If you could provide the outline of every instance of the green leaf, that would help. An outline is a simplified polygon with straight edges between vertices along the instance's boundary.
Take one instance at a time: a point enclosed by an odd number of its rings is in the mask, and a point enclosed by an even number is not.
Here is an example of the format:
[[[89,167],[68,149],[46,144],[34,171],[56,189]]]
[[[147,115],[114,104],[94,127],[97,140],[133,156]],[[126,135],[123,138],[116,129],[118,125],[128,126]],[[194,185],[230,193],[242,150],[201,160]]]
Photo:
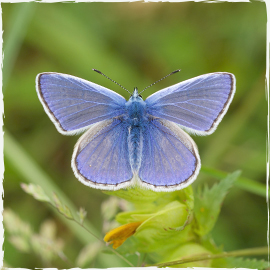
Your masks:
[[[143,252],[148,252],[160,250],[163,254],[166,249],[170,249],[174,248],[180,244],[184,242],[189,241],[192,237],[191,226],[187,226],[187,221],[189,217],[189,213],[186,205],[181,203],[178,201],[173,201],[161,209],[154,213],[148,214],[133,214],[132,217],[137,220],[146,220],[138,227],[134,237],[139,240],[138,251]]]
[[[193,189],[191,185],[189,186],[188,187],[181,190],[177,191],[177,195],[179,196],[180,201],[181,201],[186,204],[189,210],[193,210],[194,206],[194,200]]]
[[[154,203],[155,207],[159,205],[159,206],[164,207],[164,205],[166,205],[176,200],[186,205],[189,210],[192,211],[194,206],[194,202],[193,189],[191,185],[181,190],[179,190],[172,192],[165,192],[159,197],[157,199]]]
[[[269,268],[269,264],[267,261],[263,260],[250,259],[240,258],[226,258],[227,264],[226,268],[227,267],[234,268],[245,268],[263,270]]]
[[[37,200],[51,203],[51,202],[50,198],[46,195],[43,189],[38,185],[33,184],[29,184],[21,183],[21,188],[27,193],[31,195]]]
[[[118,213],[116,217],[116,221],[121,224],[124,224],[134,222],[144,221],[148,219],[149,218],[154,215],[154,213],[148,210],[142,211],[144,210],[137,210],[139,211],[134,211],[122,212]]]
[[[187,205],[190,211],[193,209],[194,200],[192,187],[190,186],[184,189],[172,192],[155,192],[151,190],[144,189],[137,186],[136,187],[114,191],[109,191],[103,192],[106,194],[116,196],[130,202],[134,205],[132,211],[135,207],[136,210],[145,210],[149,211],[154,210],[156,211],[158,206],[161,208],[173,201],[177,200]],[[124,206],[130,206],[128,204]]]
[[[235,183],[235,187],[236,186],[244,190],[260,196],[266,197],[266,188],[265,184],[259,182],[252,179],[250,179],[242,176],[240,177],[239,177]],[[228,173],[223,171],[218,170],[216,169],[203,166],[202,165],[201,172],[219,179],[222,179],[226,177]],[[270,198],[270,194],[268,194],[269,196]]]
[[[192,219],[193,208],[194,204],[193,190],[191,186],[190,186],[185,189],[173,192],[163,192],[157,195],[154,192],[145,190],[133,189],[134,200],[136,197],[136,203],[134,211],[121,212],[117,214],[116,219],[120,224],[126,224],[136,222],[143,222],[137,229],[135,234],[129,242],[133,242],[133,246],[132,250],[147,252],[161,250],[173,248],[177,245],[195,237],[191,230],[191,226],[188,226]],[[141,196],[146,196],[150,194],[150,198],[144,198],[143,202],[139,201]],[[124,192],[120,194],[123,199]],[[148,203],[145,203],[148,199]]]
[[[174,250],[169,253],[165,254],[162,259],[161,263],[168,262],[177,261],[183,259],[189,259],[190,257],[191,261],[193,257],[202,255],[203,256],[209,255],[212,253],[211,252],[198,243],[193,243],[191,242],[186,244],[180,245],[174,249]],[[196,267],[210,267],[211,263],[211,260],[205,260],[203,261],[196,261],[188,263],[176,264],[170,267],[184,268],[189,267],[191,268]]]
[[[240,175],[240,170],[228,175],[227,177],[216,184],[210,189],[206,185],[203,190],[199,189],[195,194],[195,199],[194,212],[197,223],[196,233],[201,236],[205,235],[210,232],[213,228],[215,224],[221,209],[221,205],[229,189]]]
[[[152,222],[150,223],[155,222],[159,223],[155,226],[166,229],[173,230],[179,226],[183,225],[185,223],[187,216],[187,211],[186,206],[178,201],[174,201],[169,204],[153,215],[154,216],[150,218]],[[146,222],[149,223],[149,220]]]
[[[143,189],[142,189],[138,187],[133,187],[133,188],[117,190],[118,191],[106,191],[103,193],[110,195],[116,196],[120,198],[124,199],[135,204],[136,204],[139,202],[141,203],[139,204],[146,203],[150,203],[154,201],[158,198],[167,193],[165,192],[155,192],[151,190]]]

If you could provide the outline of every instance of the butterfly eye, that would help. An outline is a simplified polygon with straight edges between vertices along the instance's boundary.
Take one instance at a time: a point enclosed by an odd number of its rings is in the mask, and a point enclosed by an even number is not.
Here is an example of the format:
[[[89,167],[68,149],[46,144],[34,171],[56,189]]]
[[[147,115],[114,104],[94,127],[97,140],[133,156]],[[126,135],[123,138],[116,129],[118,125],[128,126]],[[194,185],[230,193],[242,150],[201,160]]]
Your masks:
[[[140,95],[138,96],[142,98],[142,96]]]

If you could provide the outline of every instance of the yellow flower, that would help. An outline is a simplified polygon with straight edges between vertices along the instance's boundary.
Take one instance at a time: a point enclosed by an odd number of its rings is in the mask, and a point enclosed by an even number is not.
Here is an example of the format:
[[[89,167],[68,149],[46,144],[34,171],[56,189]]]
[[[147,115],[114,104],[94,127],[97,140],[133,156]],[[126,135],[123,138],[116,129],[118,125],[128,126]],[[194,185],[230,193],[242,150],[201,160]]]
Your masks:
[[[131,236],[135,233],[137,228],[141,225],[142,222],[132,222],[134,223],[129,223],[113,229],[106,234],[104,238],[104,241],[110,244],[113,244],[113,248],[115,249],[122,245],[126,240],[127,238]]]

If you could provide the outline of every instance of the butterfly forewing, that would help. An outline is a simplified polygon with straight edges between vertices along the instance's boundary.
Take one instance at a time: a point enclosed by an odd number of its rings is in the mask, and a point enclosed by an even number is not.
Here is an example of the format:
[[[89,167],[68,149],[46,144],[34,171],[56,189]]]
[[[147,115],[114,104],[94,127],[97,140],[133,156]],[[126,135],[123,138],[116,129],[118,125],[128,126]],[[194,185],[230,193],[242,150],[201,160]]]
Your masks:
[[[59,131],[64,134],[72,134],[86,128],[90,125],[97,122],[115,117],[123,114],[126,100],[118,94],[106,88],[85,80],[69,75],[57,73],[42,73],[37,76],[36,81],[38,96],[45,109],[45,110]]]
[[[150,122],[145,131],[143,145],[141,165],[139,172],[139,176],[144,186],[152,189],[156,191],[168,191],[185,188],[195,180],[200,169],[200,159],[196,145],[189,135],[182,131],[180,127],[173,123],[162,119],[155,119]]]
[[[130,185],[128,181],[132,179],[133,175],[129,161],[127,138],[128,130],[120,120],[115,119],[111,119],[93,125],[79,140],[75,147],[72,160],[72,166],[76,176],[78,177],[80,181],[86,185],[96,188],[110,189],[112,190],[121,188]]]
[[[201,135],[211,134],[215,130],[228,108],[235,92],[235,79],[233,74],[227,73],[210,73],[187,80],[159,91],[155,93],[146,99],[147,109],[150,115],[172,121],[184,127],[188,131]]]

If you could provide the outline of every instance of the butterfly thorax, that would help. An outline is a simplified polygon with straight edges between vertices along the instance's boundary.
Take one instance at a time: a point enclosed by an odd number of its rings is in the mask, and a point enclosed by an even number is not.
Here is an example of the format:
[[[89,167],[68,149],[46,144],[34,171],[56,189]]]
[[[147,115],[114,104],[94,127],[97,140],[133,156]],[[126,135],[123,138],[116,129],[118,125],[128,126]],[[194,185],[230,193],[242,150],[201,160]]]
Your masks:
[[[138,92],[137,88],[135,88],[133,93],[129,100],[125,104],[128,116],[127,120],[129,125],[134,126],[142,126],[142,123],[145,118],[145,113],[146,103],[138,93]]]

